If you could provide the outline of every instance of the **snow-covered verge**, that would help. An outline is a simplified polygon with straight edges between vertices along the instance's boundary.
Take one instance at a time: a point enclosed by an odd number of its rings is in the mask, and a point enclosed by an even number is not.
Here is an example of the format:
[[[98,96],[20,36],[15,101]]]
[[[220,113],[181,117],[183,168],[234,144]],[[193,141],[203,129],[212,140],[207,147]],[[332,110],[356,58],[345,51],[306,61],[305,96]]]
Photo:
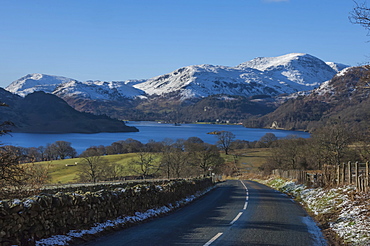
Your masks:
[[[333,188],[309,188],[304,185],[296,183],[292,181],[280,179],[271,179],[267,180],[258,180],[258,182],[263,183],[271,187],[294,197],[296,201],[300,202],[314,218],[320,222],[322,227],[330,229],[337,234],[339,240],[338,244],[349,245],[370,245],[370,194],[366,193],[357,193],[354,186],[345,186]]]
[[[97,235],[103,231],[107,231],[114,228],[127,226],[128,225],[133,224],[155,217],[165,214],[189,203],[213,189],[213,186],[203,191],[187,197],[183,199],[172,204],[172,203],[162,207],[150,209],[145,212],[136,212],[134,216],[125,216],[119,217],[114,220],[108,220],[103,223],[97,223],[89,229],[83,230],[73,230],[69,231],[66,235],[55,235],[51,237],[37,241],[36,242],[36,246],[57,245],[69,245],[69,243],[77,239],[82,238],[86,236],[93,235]]]

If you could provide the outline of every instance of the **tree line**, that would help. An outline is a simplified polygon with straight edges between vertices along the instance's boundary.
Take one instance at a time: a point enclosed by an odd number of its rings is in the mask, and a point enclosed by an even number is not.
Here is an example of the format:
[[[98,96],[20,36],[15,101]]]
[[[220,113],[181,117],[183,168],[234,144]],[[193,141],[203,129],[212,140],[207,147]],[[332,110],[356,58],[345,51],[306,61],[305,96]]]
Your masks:
[[[60,141],[44,146],[27,148],[11,146],[0,146],[0,184],[2,188],[0,192],[0,198],[9,192],[34,183],[34,191],[37,183],[38,187],[47,180],[48,174],[47,161],[58,160],[78,157],[82,159],[78,164],[78,181],[83,182],[95,182],[109,180],[115,180],[127,175],[127,170],[123,170],[123,166],[110,163],[104,156],[117,154],[136,153],[128,163],[129,173],[134,173],[134,176],[144,178],[153,177],[176,178],[192,177],[202,175],[208,175],[212,173],[222,173],[222,169],[224,164],[224,159],[221,157],[220,150],[228,152],[235,136],[229,132],[220,132],[217,136],[218,140],[217,145],[209,144],[197,137],[191,137],[185,140],[181,139],[174,140],[169,139],[159,142],[152,140],[145,144],[131,138],[115,142],[108,146],[91,146],[79,155],[77,153],[70,142]],[[33,164],[39,161],[46,161],[44,166]]]
[[[156,177],[167,178],[185,178],[222,172],[224,161],[217,146],[203,142],[199,137],[191,137],[185,140],[181,139],[174,140],[168,139],[161,142],[150,141],[146,144],[137,145],[138,149],[134,150],[135,154],[128,163],[125,171],[130,173],[134,173],[134,175],[143,179]],[[102,154],[103,148],[101,147],[90,147],[80,155],[83,161],[79,165],[79,180],[83,182],[95,182],[103,180],[117,179],[125,175],[125,173],[123,165],[108,163],[106,158]],[[138,141],[130,142],[122,145],[124,148],[126,144],[138,144]],[[116,142],[110,146],[121,147]],[[123,148],[123,152],[128,149]]]
[[[44,147],[32,148],[23,148],[11,146],[1,146],[0,151],[0,176],[2,185],[11,184],[18,187],[23,184],[46,180],[47,172],[39,167],[43,165],[18,165],[23,162],[30,163],[41,160],[53,160],[77,157],[81,158],[78,164],[78,182],[95,182],[107,180],[115,180],[130,175],[144,179],[156,177],[167,178],[184,178],[215,173],[229,175],[239,172],[236,163],[227,163],[220,153],[237,157],[236,150],[241,149],[262,148],[267,148],[270,154],[260,169],[264,174],[270,174],[273,169],[283,169],[320,170],[326,165],[337,165],[350,161],[368,161],[370,157],[370,135],[368,131],[356,129],[338,119],[323,127],[314,130],[309,138],[300,138],[293,135],[279,139],[272,133],[267,133],[258,140],[253,142],[235,139],[235,135],[231,132],[223,131],[215,133],[217,140],[216,144],[209,144],[197,137],[191,137],[187,139],[166,139],[159,142],[152,140],[145,143],[129,138],[129,139],[117,141],[108,146],[91,146],[78,156],[76,150],[71,147],[71,143],[63,141],[57,141]],[[134,153],[126,166],[111,163],[103,156],[127,153]]]
[[[144,179],[150,177],[177,178],[184,178],[223,172],[225,161],[221,156],[220,152],[221,150],[228,154],[235,137],[233,133],[226,131],[220,131],[216,136],[218,140],[216,145],[206,143],[201,139],[197,137],[190,137],[187,139],[178,139],[174,140],[168,138],[160,142],[152,140],[145,144],[133,139],[129,139],[112,143],[110,146],[93,146],[84,151],[80,156],[83,160],[79,174],[80,181],[86,182],[95,182],[105,179],[116,179],[124,173],[121,165],[116,165],[110,164],[101,156],[115,154],[136,153],[136,156],[132,158],[128,164],[129,172]]]
[[[335,166],[352,161],[367,162],[370,158],[370,150],[368,147],[370,144],[370,134],[369,130],[357,129],[339,119],[330,121],[324,126],[313,130],[310,138],[299,138],[293,135],[286,138],[275,140],[269,142],[270,148],[270,155],[264,164],[259,168],[266,174],[270,174],[273,169],[280,169],[287,170],[291,169],[310,170],[322,170],[325,165]]]

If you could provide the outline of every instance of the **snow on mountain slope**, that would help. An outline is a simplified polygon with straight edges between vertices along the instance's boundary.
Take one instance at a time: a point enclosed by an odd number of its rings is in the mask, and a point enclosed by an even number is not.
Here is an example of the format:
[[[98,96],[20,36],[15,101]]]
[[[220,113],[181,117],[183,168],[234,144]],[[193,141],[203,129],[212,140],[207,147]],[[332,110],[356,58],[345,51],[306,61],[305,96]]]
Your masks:
[[[52,93],[60,97],[79,97],[86,98],[94,100],[118,100],[124,97],[128,98],[132,98],[139,95],[143,94],[143,92],[131,86],[127,85],[123,82],[114,82],[92,81],[81,82],[75,81],[71,81],[58,86]]]
[[[203,65],[190,66],[181,68],[171,73],[155,77],[144,82],[134,85],[134,87],[142,90],[151,95],[163,95],[168,93],[179,92],[183,99],[195,97],[204,97],[215,94],[223,94],[249,96],[262,94],[274,96],[283,93],[294,93],[294,92],[311,90],[333,77],[338,72],[321,60],[308,54],[296,53],[292,53],[283,56],[264,58],[257,58],[234,67]]]
[[[312,91],[313,95],[323,96],[319,100],[334,100],[337,104],[339,100],[344,100],[344,98],[351,98],[351,101],[355,102],[354,98],[362,98],[357,101],[366,100],[369,96],[369,84],[366,80],[361,78],[367,78],[369,74],[369,68],[366,66],[359,66],[357,67],[348,67],[342,70],[338,73],[330,80],[321,84],[318,88]]]
[[[235,79],[240,80],[238,77],[239,73],[230,68],[221,66],[205,65],[194,65],[192,66],[184,67],[176,70],[172,73],[159,76],[150,79],[145,82],[134,85],[134,87],[142,90],[151,95],[155,94],[160,95],[173,92],[180,92],[181,95],[186,98],[197,97],[203,97],[214,94],[219,94],[223,93],[228,94],[239,94],[238,90],[229,90],[229,93],[226,93],[225,89],[230,86],[221,85],[222,82],[226,81],[233,84]]]
[[[339,72],[348,67],[350,66],[344,64],[332,62],[326,62],[327,66],[328,65],[336,71]]]
[[[69,78],[58,76],[47,75],[43,74],[35,73],[33,74],[29,74],[13,82],[8,86],[5,89],[11,92],[19,95],[24,97],[25,96],[36,91],[43,91],[48,93],[52,93],[57,86],[64,83],[69,82],[74,80]]]
[[[63,77],[38,74],[30,74],[10,84],[6,89],[19,95],[24,96],[35,91],[43,91],[56,94],[61,97],[81,97],[96,100],[117,100],[124,97],[132,98],[147,95],[165,95],[178,96],[183,99],[205,97],[217,94],[238,95],[243,96],[264,95],[275,96],[280,94],[311,90],[317,87],[322,83],[329,80],[342,69],[347,66],[334,63],[326,63],[311,55],[299,53],[292,53],[277,57],[260,57],[234,67],[207,65],[194,65],[181,68],[169,73],[146,80],[133,80],[108,82],[96,81],[79,82],[75,80]]]
[[[43,91],[47,93],[55,94],[61,97],[77,97],[88,98],[94,100],[117,100],[124,97],[131,98],[144,94],[144,92],[132,87],[129,83],[134,83],[132,84],[143,82],[143,80],[131,81],[115,81],[111,82],[95,81],[80,82],[76,80],[59,76],[55,76],[42,74],[29,74],[11,83],[6,89],[6,90],[24,97],[25,96],[36,91]]]
[[[298,53],[289,54],[277,57],[263,57],[257,58],[239,65],[237,67],[242,69],[247,67],[257,69],[271,77],[275,78],[294,87],[298,86],[298,90],[302,90],[305,86],[308,88],[318,86],[323,82],[330,79],[338,72],[321,60],[308,54]]]

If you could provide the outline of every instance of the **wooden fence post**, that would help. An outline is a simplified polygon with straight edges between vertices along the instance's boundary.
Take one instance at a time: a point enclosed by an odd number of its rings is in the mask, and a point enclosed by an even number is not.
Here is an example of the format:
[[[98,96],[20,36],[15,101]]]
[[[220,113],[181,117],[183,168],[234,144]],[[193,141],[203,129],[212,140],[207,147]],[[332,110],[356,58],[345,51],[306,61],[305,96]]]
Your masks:
[[[365,165],[365,179],[366,191],[369,185],[369,162],[366,162]]]
[[[328,176],[329,174],[327,165],[324,165],[323,168],[324,168],[323,171],[323,177],[324,175],[323,180],[323,185],[327,185],[329,184],[329,180]]]
[[[359,186],[359,163],[357,162],[355,162],[355,181],[356,187],[358,190]]]
[[[337,168],[337,184],[339,187],[340,183],[340,165],[338,165]]]
[[[359,191],[362,192],[365,190],[364,187],[364,181],[365,181],[363,176],[362,173],[359,177]]]
[[[351,184],[353,183],[352,174],[352,166],[350,160],[347,165],[348,167],[347,166],[348,171],[347,169],[348,173],[348,183]]]
[[[344,184],[345,182],[345,173],[346,175],[345,169],[345,165],[343,162],[341,165],[341,184]]]

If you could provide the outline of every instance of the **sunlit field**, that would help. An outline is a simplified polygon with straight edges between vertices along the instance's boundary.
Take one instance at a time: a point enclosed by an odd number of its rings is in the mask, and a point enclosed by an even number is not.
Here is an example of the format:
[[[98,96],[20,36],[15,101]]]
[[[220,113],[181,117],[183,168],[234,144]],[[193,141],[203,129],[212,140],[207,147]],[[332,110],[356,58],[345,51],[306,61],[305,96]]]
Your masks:
[[[78,182],[78,163],[80,163],[84,160],[81,158],[71,158],[73,159],[55,160],[52,161],[38,162],[34,164],[38,165],[42,165],[45,167],[49,168],[49,175],[48,184],[61,184],[74,183]],[[234,151],[228,155],[222,154],[222,156],[225,160],[225,162],[235,162],[241,173],[249,173],[258,171],[258,167],[259,167],[264,163],[266,158],[269,154],[269,150],[262,148],[257,148],[255,149],[246,149]],[[135,153],[127,153],[129,154],[109,155],[101,157],[105,159],[111,164],[117,164],[122,166],[123,176],[127,176],[136,175],[129,169],[128,164],[132,159],[138,155]]]

